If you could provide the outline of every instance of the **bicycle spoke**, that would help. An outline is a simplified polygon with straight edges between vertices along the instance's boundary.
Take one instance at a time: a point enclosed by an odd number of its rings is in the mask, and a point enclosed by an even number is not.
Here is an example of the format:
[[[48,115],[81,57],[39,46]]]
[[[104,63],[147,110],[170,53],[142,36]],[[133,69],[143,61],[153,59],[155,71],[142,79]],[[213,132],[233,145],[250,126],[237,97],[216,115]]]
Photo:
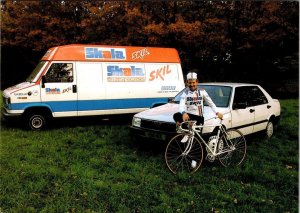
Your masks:
[[[237,130],[232,129],[228,131],[227,130],[227,134],[224,134],[221,139],[223,142],[223,149],[225,153],[218,155],[218,158],[220,162],[223,166],[237,165],[241,164],[244,159],[246,152],[246,142],[242,134],[242,133]],[[217,149],[220,151],[222,150]]]
[[[181,142],[183,138],[186,134],[181,134],[172,138],[166,147],[165,156],[166,163],[169,169],[175,174],[180,171],[183,172],[195,172],[200,166],[202,162],[203,156],[203,152],[201,144],[199,140],[195,138],[189,139],[189,140],[185,142]],[[194,160],[196,162],[195,166],[191,165]]]

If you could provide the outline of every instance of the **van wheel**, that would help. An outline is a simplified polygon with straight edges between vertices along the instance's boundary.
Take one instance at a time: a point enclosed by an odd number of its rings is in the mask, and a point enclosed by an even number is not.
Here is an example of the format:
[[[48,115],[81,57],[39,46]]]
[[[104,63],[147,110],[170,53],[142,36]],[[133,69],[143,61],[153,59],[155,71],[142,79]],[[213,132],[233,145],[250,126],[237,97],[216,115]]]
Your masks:
[[[265,134],[268,139],[269,139],[273,136],[274,130],[274,125],[272,121],[269,121],[267,124],[265,131]]]
[[[29,114],[27,118],[28,126],[31,130],[40,130],[45,128],[46,124],[46,119],[44,115],[40,114]]]

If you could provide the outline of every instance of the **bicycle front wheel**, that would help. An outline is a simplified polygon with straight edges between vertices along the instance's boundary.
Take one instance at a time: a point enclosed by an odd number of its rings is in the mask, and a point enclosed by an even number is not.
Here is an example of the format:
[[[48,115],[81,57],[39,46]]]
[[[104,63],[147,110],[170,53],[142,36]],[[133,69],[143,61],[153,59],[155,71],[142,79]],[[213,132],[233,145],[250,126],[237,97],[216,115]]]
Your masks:
[[[218,155],[219,162],[225,167],[230,166],[235,166],[240,165],[243,161],[246,155],[246,141],[243,135],[240,131],[233,129],[231,129],[222,135],[218,143],[218,149],[217,147],[218,152],[222,152],[222,154]]]
[[[180,134],[173,137],[169,142],[166,148],[165,153],[165,161],[168,168],[172,173],[176,174],[179,172],[185,172],[192,173],[197,171],[202,164],[203,156],[203,149],[200,141],[196,138],[188,134]]]

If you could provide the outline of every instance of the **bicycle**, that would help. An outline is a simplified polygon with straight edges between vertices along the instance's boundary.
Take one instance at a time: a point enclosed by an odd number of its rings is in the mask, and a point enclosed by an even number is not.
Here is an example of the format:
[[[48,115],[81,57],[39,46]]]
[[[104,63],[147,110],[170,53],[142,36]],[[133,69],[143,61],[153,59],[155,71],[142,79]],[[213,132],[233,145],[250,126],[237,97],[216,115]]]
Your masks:
[[[203,150],[202,143],[205,145],[207,153],[206,159],[212,162],[217,158],[224,167],[238,165],[242,163],[246,155],[246,141],[242,133],[238,130],[234,129],[226,130],[220,119],[220,123],[215,125],[196,125],[196,121],[190,121],[182,122],[178,129],[182,132],[178,134],[171,139],[168,144],[165,151],[165,160],[168,168],[172,173],[176,174],[178,171],[194,173],[200,168],[203,160]],[[204,127],[218,127],[217,134],[210,137],[206,142],[200,134]],[[188,128],[183,128],[184,124]]]

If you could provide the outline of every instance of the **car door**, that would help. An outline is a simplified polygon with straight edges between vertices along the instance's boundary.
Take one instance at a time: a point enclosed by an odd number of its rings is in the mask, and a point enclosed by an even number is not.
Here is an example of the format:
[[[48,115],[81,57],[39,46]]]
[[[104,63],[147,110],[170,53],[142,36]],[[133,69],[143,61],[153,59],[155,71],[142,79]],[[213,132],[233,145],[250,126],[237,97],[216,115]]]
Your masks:
[[[250,134],[253,132],[254,128],[255,114],[255,110],[251,102],[251,88],[248,86],[240,86],[235,88],[233,101],[232,108],[232,127],[239,130],[245,135]]]
[[[77,96],[76,79],[74,63],[72,62],[53,62],[45,74],[42,79],[41,99],[46,105],[50,107],[52,112],[55,117],[73,116],[77,116]]]
[[[255,117],[253,133],[254,132],[260,131],[265,129],[267,125],[268,119],[270,115],[270,110],[271,106],[266,97],[263,93],[258,86],[254,86],[252,87],[251,88],[251,94],[252,106],[254,107],[255,113],[254,111]]]

